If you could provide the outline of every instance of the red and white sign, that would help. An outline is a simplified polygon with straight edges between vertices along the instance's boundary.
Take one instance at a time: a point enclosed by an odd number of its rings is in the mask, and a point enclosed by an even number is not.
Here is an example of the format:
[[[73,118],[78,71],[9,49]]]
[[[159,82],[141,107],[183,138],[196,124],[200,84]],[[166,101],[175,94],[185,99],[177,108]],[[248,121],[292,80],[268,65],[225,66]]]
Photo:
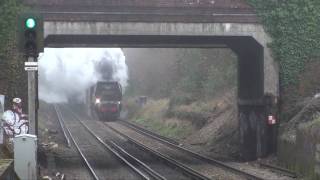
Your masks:
[[[273,125],[276,124],[276,119],[273,115],[269,115],[268,118],[268,123],[269,125]]]

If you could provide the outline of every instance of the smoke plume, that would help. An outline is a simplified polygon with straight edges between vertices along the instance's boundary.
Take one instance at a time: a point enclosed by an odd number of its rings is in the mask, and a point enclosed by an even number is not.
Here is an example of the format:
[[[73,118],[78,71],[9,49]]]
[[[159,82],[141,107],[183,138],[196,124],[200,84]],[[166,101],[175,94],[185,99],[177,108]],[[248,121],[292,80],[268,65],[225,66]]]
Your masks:
[[[68,98],[78,98],[79,101],[83,96],[86,89],[87,89],[99,80],[114,80],[120,82],[124,89],[127,85],[128,76],[127,71],[127,66],[125,62],[125,56],[120,48],[68,48],[60,49],[46,48],[39,58],[39,98],[47,102],[66,102]]]

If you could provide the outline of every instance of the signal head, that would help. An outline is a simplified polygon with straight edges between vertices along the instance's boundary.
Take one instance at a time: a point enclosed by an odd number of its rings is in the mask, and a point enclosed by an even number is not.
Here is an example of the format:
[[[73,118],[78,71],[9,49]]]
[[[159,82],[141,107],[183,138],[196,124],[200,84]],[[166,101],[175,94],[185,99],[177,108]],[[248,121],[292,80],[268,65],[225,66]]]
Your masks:
[[[26,19],[25,22],[25,27],[28,29],[34,29],[36,27],[37,23],[35,19],[35,18],[30,17]]]

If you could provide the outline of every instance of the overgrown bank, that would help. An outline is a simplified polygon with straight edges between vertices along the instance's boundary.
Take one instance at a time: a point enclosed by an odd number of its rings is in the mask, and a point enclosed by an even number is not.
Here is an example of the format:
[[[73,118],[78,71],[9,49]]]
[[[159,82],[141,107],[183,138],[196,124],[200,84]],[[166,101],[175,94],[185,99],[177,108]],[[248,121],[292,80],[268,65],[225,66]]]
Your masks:
[[[237,111],[235,107],[236,101],[236,96],[237,62],[235,54],[229,49],[223,49],[169,48],[148,48],[146,49],[124,49],[130,77],[129,86],[126,90],[126,98],[130,99],[126,103],[130,119],[165,136],[176,138],[180,139],[184,144],[189,145],[199,151],[204,151],[210,155],[229,156],[236,156],[237,152],[237,120],[236,122]],[[149,102],[144,106],[140,108],[134,97],[147,96]]]
[[[160,134],[168,137],[180,139],[184,139],[194,131],[192,128],[192,121],[180,121],[175,117],[168,117],[167,115],[169,108],[169,99],[161,99],[159,100],[148,100],[147,104],[142,107],[136,107],[137,113],[133,114],[130,118],[134,121],[150,129],[154,130]],[[140,106],[131,100],[128,101],[132,101],[127,103],[128,108],[132,108],[132,106]]]
[[[227,92],[223,96],[205,101],[196,101],[189,104],[173,104],[172,99],[148,100],[147,104],[141,107],[134,101],[132,99],[126,102],[127,109],[135,109],[136,113],[129,113],[129,118],[135,122],[162,135],[177,139],[185,145],[197,151],[219,158],[238,158],[239,152],[237,120],[237,110],[234,103],[235,99],[234,92]]]
[[[307,98],[296,106],[298,113],[288,122],[281,125],[282,132],[279,138],[279,146],[278,150],[279,158],[285,166],[289,167],[289,168],[302,173],[310,179],[320,179],[320,98]]]

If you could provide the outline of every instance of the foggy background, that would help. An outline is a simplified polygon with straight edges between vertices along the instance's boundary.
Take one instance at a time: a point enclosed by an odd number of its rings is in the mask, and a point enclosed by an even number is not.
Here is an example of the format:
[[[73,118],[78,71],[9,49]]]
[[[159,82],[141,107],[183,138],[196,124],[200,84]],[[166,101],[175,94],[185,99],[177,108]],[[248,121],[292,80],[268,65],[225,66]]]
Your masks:
[[[53,103],[54,102],[66,102],[70,98],[78,98],[79,101],[83,97],[85,90],[98,81],[105,80],[112,80],[119,81],[123,87],[124,90],[127,85],[128,77],[128,69],[125,60],[125,56],[120,48],[63,48],[58,49],[52,48],[45,48],[44,53],[39,55],[39,98],[47,102]]]
[[[126,57],[126,62],[129,68],[129,84],[126,90],[126,96],[148,96],[156,99],[172,97],[173,98],[183,99],[187,97],[191,99],[201,99],[205,100],[219,96],[226,92],[235,91],[237,83],[237,56],[229,49],[225,48],[221,49],[215,48],[214,49],[210,48],[123,48],[123,51]]]

